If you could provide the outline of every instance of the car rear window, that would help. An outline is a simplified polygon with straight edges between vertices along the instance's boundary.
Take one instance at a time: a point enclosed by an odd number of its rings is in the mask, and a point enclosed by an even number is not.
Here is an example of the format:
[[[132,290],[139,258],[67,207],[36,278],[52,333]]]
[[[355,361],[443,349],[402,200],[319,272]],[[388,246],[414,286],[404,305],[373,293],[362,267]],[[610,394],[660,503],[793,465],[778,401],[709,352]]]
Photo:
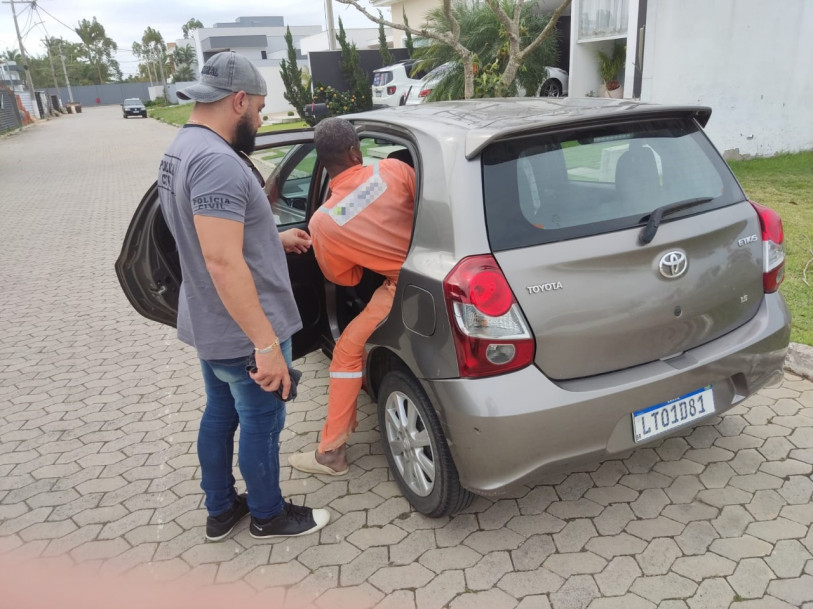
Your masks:
[[[382,71],[378,72],[374,72],[373,77],[372,86],[382,86],[387,84],[392,81],[393,77],[393,73],[390,71]]]
[[[744,194],[728,168],[695,122],[686,117],[619,124],[517,138],[497,142],[484,150],[482,157],[484,197],[489,238],[493,251],[499,251],[625,229],[644,224],[653,210],[665,205],[701,197],[709,201],[665,217],[664,222],[726,206],[744,199]]]

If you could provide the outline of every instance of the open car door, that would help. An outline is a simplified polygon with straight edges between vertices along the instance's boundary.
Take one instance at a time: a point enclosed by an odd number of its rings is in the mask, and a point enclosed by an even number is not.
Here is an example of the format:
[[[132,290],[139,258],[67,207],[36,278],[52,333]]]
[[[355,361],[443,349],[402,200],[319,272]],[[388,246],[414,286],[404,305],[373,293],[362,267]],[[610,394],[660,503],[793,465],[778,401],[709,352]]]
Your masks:
[[[137,312],[148,319],[175,327],[177,318],[178,296],[181,282],[181,270],[175,241],[164,220],[158,197],[157,184],[153,184],[144,195],[128,227],[120,255],[115,264],[116,273],[124,293]],[[318,205],[317,198],[326,185],[317,166],[312,129],[259,135],[255,154],[255,173],[262,182],[263,167],[274,168],[267,180],[266,190],[280,232],[294,228],[306,230],[309,216]],[[293,358],[298,358],[320,348],[331,349],[333,341],[326,316],[324,281],[313,254],[311,250],[303,254],[286,254],[293,291],[304,327],[293,336]]]

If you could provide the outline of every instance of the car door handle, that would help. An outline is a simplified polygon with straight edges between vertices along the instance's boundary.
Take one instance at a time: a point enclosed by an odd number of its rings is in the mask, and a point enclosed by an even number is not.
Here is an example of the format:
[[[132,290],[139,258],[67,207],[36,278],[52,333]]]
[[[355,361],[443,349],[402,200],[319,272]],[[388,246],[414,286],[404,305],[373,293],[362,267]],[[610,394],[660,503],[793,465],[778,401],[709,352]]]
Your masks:
[[[167,286],[159,282],[156,286],[151,286],[150,291],[154,294],[159,296],[163,296],[168,290]]]

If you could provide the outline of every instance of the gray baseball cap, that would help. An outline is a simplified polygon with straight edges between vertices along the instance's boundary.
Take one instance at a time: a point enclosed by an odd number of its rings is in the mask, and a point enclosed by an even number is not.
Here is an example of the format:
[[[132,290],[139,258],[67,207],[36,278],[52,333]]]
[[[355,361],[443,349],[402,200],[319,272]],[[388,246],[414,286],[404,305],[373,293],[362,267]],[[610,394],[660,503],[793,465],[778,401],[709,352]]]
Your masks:
[[[265,80],[251,61],[244,56],[232,51],[216,53],[201,67],[201,75],[198,83],[177,92],[177,97],[183,100],[191,100],[204,103],[209,103],[217,101],[233,93],[243,91],[251,95],[267,95],[267,88]]]

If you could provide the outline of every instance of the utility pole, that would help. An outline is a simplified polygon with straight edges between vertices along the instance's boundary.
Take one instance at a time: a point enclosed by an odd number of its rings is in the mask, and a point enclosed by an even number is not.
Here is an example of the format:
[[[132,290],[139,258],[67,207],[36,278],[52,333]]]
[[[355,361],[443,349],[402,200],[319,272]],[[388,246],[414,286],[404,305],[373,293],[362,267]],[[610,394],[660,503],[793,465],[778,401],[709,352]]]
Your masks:
[[[62,65],[64,77],[68,91],[69,98],[71,103],[75,103],[72,95],[72,91],[68,77],[65,64],[65,59],[62,47],[62,43],[60,39],[60,57]]]
[[[23,62],[23,68],[25,72],[27,84],[31,97],[32,108],[36,115],[36,106],[35,91],[32,78],[28,66],[28,62],[19,28],[14,0],[4,0],[3,3],[7,3],[11,5],[18,42],[20,48],[20,52]],[[21,2],[21,0],[16,1]]]
[[[334,24],[332,4],[332,0],[325,0],[326,15],[327,21],[327,31],[329,50],[333,51],[336,50],[336,37],[334,28]]]
[[[51,50],[51,39],[45,38],[43,41],[47,48],[50,66],[52,76],[55,90],[55,94],[59,102],[60,110],[63,105],[60,93],[58,84],[52,55]]]

